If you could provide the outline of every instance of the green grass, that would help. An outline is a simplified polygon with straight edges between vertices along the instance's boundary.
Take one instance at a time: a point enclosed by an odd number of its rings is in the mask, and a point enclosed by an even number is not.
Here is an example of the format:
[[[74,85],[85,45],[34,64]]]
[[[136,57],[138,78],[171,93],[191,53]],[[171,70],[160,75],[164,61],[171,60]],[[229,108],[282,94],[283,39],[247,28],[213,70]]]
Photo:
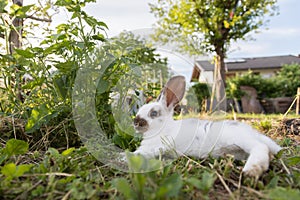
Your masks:
[[[284,199],[288,200],[299,199],[300,195],[300,153],[299,136],[291,135],[278,130],[280,116],[239,115],[237,119],[243,119],[279,142],[284,149],[277,158],[271,161],[270,169],[262,175],[259,179],[244,177],[241,173],[245,161],[236,161],[230,156],[219,159],[208,158],[204,160],[183,157],[161,169],[153,172],[138,174],[122,172],[111,168],[95,159],[84,147],[58,151],[57,149],[50,148],[46,151],[30,151],[26,142],[13,140],[3,145],[0,149],[0,196],[4,199]]]
[[[231,113],[219,113],[211,115],[206,113],[199,114],[195,113],[191,113],[183,116],[182,118],[186,118],[197,117],[205,119],[219,119],[217,118],[224,119],[229,119],[233,120],[235,119],[244,120],[248,120],[255,119],[262,120],[266,119],[271,120],[279,120],[286,119],[299,118],[299,115],[298,115],[291,113],[284,115],[286,114],[263,114],[245,113],[237,113],[233,112]]]

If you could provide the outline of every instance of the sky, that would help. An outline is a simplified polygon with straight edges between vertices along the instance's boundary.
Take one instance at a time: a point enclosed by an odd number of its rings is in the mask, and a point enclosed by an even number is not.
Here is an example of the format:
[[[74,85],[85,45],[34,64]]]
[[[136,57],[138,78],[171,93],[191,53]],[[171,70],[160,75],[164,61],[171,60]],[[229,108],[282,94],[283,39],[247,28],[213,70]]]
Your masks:
[[[279,11],[279,15],[271,17],[269,23],[256,34],[254,32],[249,35],[256,40],[244,41],[240,41],[232,44],[232,48],[228,51],[228,58],[234,58],[257,57],[265,56],[288,55],[300,55],[300,0],[278,0]],[[109,38],[117,35],[124,30],[133,32],[146,34],[151,32],[153,23],[157,20],[151,12],[148,3],[156,2],[153,0],[98,0],[97,3],[88,4],[86,8],[87,13],[104,22],[108,25],[109,29],[107,32]],[[157,47],[160,53],[161,54],[169,58],[169,62],[171,66],[177,73],[181,73],[189,77],[192,71],[194,59],[203,59],[203,57],[195,58],[190,58],[175,52],[171,51],[164,47]],[[64,19],[71,17],[65,12],[63,12],[53,18],[54,24],[59,24]]]

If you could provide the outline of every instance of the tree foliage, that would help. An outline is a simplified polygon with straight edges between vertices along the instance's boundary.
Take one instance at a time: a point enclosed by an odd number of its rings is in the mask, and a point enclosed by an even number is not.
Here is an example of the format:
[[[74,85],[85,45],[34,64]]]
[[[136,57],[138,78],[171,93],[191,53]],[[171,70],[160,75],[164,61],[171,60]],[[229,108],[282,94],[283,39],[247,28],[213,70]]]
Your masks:
[[[241,0],[187,0],[170,0],[166,1],[158,0],[157,3],[150,4],[152,13],[159,19],[155,25],[156,31],[155,38],[162,42],[175,42],[175,44],[179,44],[182,51],[198,55],[203,52],[216,52],[220,46],[225,54],[232,41],[242,39],[246,39],[247,34],[252,31],[256,30],[262,26],[265,22],[264,17],[268,14],[272,15],[275,14],[276,8],[275,4],[277,0],[257,0],[253,1]]]
[[[151,45],[148,45],[146,41],[130,32],[123,32],[116,37],[110,39],[108,51],[116,57],[121,57],[127,60],[127,66],[129,66],[133,69],[137,67],[139,68],[140,72],[139,76],[143,77],[142,81],[141,78],[139,83],[133,83],[137,89],[146,89],[145,92],[147,96],[156,96],[159,91],[163,86],[163,83],[165,83],[169,77],[169,70],[167,64],[167,58],[162,58]],[[133,78],[132,78],[132,80],[138,80]]]
[[[212,100],[215,95],[219,106],[218,110],[226,110],[225,95],[225,65],[224,60],[231,43],[239,39],[245,39],[249,32],[254,31],[261,27],[265,23],[264,18],[266,14],[274,15],[276,8],[276,0],[257,0],[253,1],[243,0],[181,0],[169,0],[167,1],[159,0],[154,4],[150,4],[151,12],[159,19],[155,25],[156,30],[155,34],[155,38],[163,43],[172,42],[179,45],[180,49],[191,54],[198,55],[204,53],[214,53],[215,59],[215,63],[214,84],[212,94]]]
[[[24,5],[22,0],[13,0],[9,2],[9,1],[2,1],[0,5],[1,14],[0,19],[1,19],[0,26],[0,35],[4,40],[4,46],[0,46],[4,52],[11,55],[17,50],[21,49],[23,45],[29,41],[29,37],[36,37],[33,31],[41,31],[41,25],[45,22],[51,22],[51,17],[50,12],[51,8],[55,9],[52,0],[46,0],[38,1],[37,5],[33,4]],[[22,74],[18,72],[21,71],[23,66],[19,65],[15,65],[11,68],[16,71],[15,76],[11,76],[11,82],[9,83],[16,94],[17,100],[24,102],[24,92],[22,88]]]

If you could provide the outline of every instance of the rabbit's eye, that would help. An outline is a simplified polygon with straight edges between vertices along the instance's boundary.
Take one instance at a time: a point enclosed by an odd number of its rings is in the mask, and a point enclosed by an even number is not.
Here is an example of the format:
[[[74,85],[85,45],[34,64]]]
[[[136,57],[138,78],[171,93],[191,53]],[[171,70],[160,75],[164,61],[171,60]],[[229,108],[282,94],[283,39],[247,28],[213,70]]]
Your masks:
[[[154,118],[158,116],[158,112],[154,110],[155,111],[151,111],[150,113],[150,117],[153,118]]]

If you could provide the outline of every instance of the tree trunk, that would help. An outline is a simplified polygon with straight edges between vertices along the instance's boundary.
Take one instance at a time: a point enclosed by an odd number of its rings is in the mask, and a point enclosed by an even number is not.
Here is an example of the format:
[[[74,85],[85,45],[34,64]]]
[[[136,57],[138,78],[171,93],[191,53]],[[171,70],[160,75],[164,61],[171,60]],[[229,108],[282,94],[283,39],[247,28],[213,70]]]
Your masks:
[[[213,89],[212,98],[216,97],[215,98],[216,102],[215,102],[214,110],[219,111],[226,111],[227,109],[226,95],[225,91],[226,85],[225,80],[226,76],[225,65],[224,58],[225,60],[225,54],[222,47],[217,47],[216,49],[216,53],[217,53],[215,61],[214,78],[214,85]],[[214,104],[213,100],[211,104],[212,105]]]
[[[9,50],[10,54],[13,54],[16,48],[21,48],[22,46],[22,35],[23,23],[23,19],[21,18],[17,18],[17,17],[13,19],[12,25],[13,25],[9,35]],[[20,69],[18,67],[15,67],[15,74],[16,74],[14,79],[13,82],[15,82],[14,88],[16,89],[16,94],[18,99],[23,102],[24,100],[24,98],[22,94],[22,78],[19,74]],[[13,0],[13,3],[18,5],[19,6],[23,6],[23,0]],[[17,62],[16,65],[17,66]]]
[[[13,53],[15,48],[20,48],[22,45],[22,35],[23,23],[23,19],[21,18],[16,18],[18,17],[14,18],[12,23],[13,25],[13,27],[11,31],[10,30],[9,39],[9,46],[10,54],[12,54]],[[13,3],[19,5],[19,6],[23,6],[23,0],[13,0]]]

